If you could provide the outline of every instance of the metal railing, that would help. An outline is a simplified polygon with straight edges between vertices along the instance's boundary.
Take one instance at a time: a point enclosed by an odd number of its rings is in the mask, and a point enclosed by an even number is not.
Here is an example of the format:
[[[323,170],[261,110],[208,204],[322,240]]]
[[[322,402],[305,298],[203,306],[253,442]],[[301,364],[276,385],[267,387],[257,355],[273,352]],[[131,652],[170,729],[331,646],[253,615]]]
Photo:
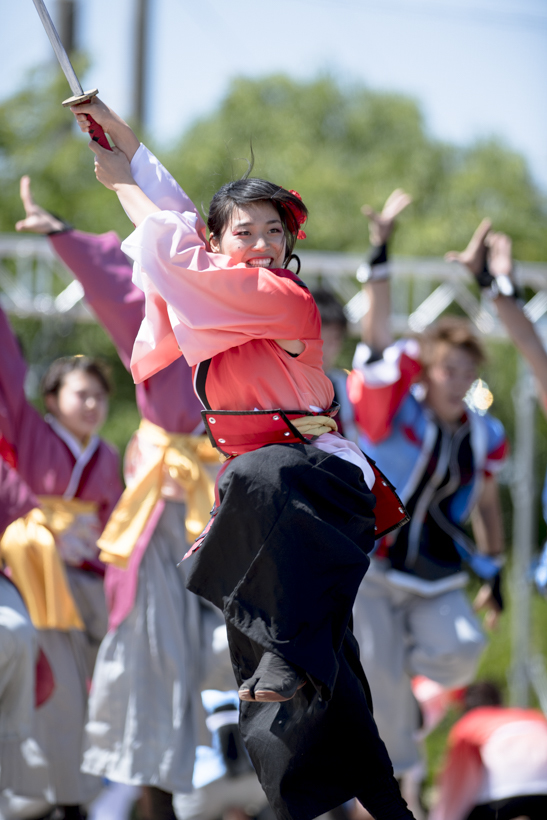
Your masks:
[[[0,233],[0,286],[5,307],[19,315],[36,317],[67,313],[75,320],[89,321],[92,317],[83,303],[83,289],[55,255],[46,237]],[[394,331],[401,332],[407,329],[419,332],[442,313],[453,302],[457,303],[476,325],[480,332],[488,336],[504,337],[504,331],[489,303],[476,297],[470,287],[472,279],[461,266],[449,263],[440,258],[395,257],[392,262],[394,280],[397,284],[392,293]],[[301,251],[302,278],[312,287],[325,284],[337,294],[346,306],[346,313],[354,331],[368,308],[366,296],[355,278],[355,271],[363,259],[360,255],[322,251]],[[537,293],[527,304],[525,309],[531,321],[538,322],[547,312],[547,263],[518,263],[518,276],[521,284],[533,288]]]
[[[530,644],[530,601],[531,591],[528,575],[533,554],[534,481],[535,389],[527,368],[522,362],[515,390],[516,436],[512,466],[512,491],[515,510],[513,533],[513,570],[511,588],[513,598],[511,699],[514,704],[527,705],[530,686],[535,687],[541,705],[547,710],[547,675],[543,663]],[[454,302],[467,314],[482,334],[490,338],[504,338],[506,334],[489,299],[480,297],[472,278],[462,267],[437,258],[409,258],[395,257],[393,261],[392,314],[393,329],[397,333],[420,332]],[[0,235],[0,297],[6,310],[21,316],[41,317],[45,319],[63,315],[71,321],[94,321],[83,302],[84,290],[55,256],[45,237]],[[363,258],[357,254],[304,251],[299,254],[302,262],[302,277],[310,287],[325,286],[337,294],[343,303],[353,334],[358,334],[360,320],[368,309],[367,296],[355,278],[355,272]],[[519,283],[536,291],[523,308],[547,341],[547,264],[519,263],[517,269]]]

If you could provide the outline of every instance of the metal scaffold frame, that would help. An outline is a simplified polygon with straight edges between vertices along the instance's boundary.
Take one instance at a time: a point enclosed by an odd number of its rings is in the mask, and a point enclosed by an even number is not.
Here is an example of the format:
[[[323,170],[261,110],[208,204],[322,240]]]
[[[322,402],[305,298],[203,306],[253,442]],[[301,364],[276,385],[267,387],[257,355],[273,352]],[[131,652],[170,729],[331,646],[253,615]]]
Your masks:
[[[510,674],[511,703],[523,706],[528,703],[530,686],[534,688],[543,710],[547,715],[547,674],[543,660],[534,650],[530,641],[531,596],[530,569],[535,548],[535,520],[536,488],[534,484],[534,448],[536,397],[534,382],[525,363],[521,360],[513,397],[516,421],[511,486],[514,505],[513,542],[513,568],[510,582],[513,601],[512,638],[512,664]],[[478,298],[472,278],[462,267],[437,258],[411,258],[395,257],[393,261],[392,322],[395,333],[420,332],[453,303],[457,304],[486,338],[508,338],[489,300]],[[0,294],[4,309],[17,315],[49,319],[62,316],[74,322],[93,321],[92,315],[83,303],[83,289],[54,255],[46,238],[0,234]],[[357,254],[305,251],[299,254],[302,262],[301,276],[310,287],[324,286],[336,293],[344,303],[352,334],[359,335],[359,322],[368,309],[367,297],[355,279],[355,272],[363,258]],[[535,325],[545,341],[547,337],[547,263],[520,263],[517,270],[520,284],[533,290],[534,294],[524,306],[525,313]]]

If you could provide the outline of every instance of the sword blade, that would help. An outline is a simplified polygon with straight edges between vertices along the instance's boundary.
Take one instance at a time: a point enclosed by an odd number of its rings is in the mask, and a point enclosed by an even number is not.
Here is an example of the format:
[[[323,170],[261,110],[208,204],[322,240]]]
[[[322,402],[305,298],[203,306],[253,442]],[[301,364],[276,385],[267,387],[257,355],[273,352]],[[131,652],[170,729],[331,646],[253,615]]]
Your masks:
[[[83,89],[79,81],[72,65],[51,18],[43,0],[33,0],[35,6],[44,28],[71,89],[74,96],[80,96],[84,94]]]

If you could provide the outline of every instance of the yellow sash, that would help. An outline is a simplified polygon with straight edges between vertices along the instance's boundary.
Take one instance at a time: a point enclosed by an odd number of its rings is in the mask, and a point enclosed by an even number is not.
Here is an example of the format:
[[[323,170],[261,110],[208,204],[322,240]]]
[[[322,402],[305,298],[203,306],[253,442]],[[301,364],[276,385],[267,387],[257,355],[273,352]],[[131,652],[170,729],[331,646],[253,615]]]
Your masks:
[[[97,512],[97,504],[76,499],[67,500],[56,496],[39,496],[41,507],[33,509],[25,516],[12,523],[6,530],[0,542],[0,550],[4,563],[11,569],[11,577],[22,595],[34,625],[39,629],[83,630],[84,626],[69,587],[64,564],[56,548],[55,538],[72,527],[78,516]]]
[[[316,416],[305,416],[296,418],[291,420],[291,424],[304,436],[312,436],[315,438],[321,435],[338,429],[336,421],[332,417],[321,415]]]
[[[175,481],[184,489],[186,496],[186,537],[191,544],[207,525],[214,500],[214,478],[209,476],[203,465],[219,463],[219,454],[211,445],[206,436],[193,436],[182,434],[171,434],[143,418],[139,428],[139,435],[157,448],[157,455],[147,465],[145,470],[127,487],[112,514],[98,542],[101,560],[125,568],[140,535],[161,496],[164,466]]]

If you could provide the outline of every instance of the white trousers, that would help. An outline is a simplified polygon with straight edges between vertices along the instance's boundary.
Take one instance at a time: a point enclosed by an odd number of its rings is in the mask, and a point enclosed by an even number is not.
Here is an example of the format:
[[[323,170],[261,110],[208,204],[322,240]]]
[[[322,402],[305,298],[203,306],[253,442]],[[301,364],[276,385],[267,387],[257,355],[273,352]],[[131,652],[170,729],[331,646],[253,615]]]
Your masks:
[[[464,686],[473,680],[480,655],[485,645],[485,639],[464,590],[456,589],[430,597],[425,597],[396,586],[386,578],[384,562],[373,558],[371,566],[360,587],[354,607],[354,632],[360,647],[362,663],[371,687],[375,719],[392,761],[397,777],[420,761],[420,751],[416,736],[419,725],[419,711],[411,689],[410,678],[421,674],[447,687]]]

